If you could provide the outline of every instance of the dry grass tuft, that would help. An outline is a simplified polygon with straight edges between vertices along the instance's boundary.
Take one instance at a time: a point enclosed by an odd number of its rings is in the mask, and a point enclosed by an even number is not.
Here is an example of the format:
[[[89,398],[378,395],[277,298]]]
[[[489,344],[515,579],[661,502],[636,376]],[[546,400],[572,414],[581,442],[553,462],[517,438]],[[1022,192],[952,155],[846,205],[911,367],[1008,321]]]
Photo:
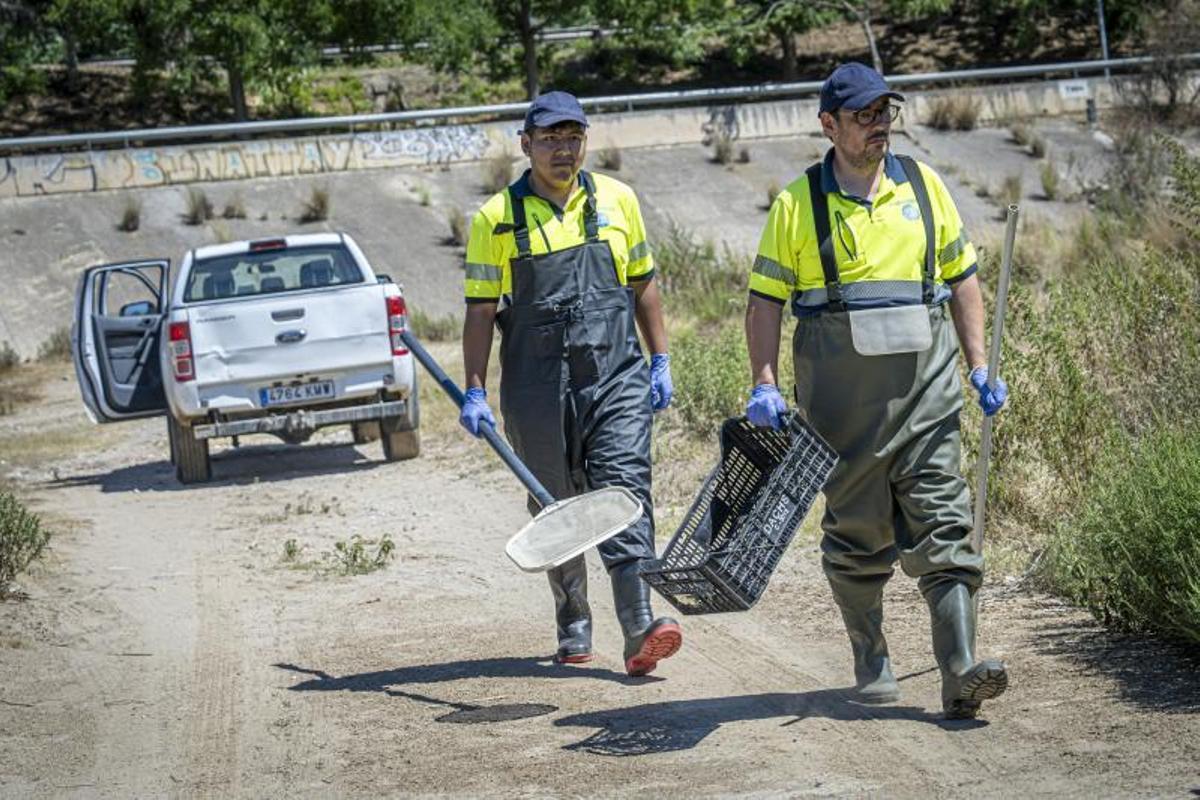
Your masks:
[[[194,188],[188,188],[186,199],[186,210],[182,216],[186,225],[199,225],[213,218],[214,214],[213,206],[210,200],[202,189]]]
[[[483,167],[483,187],[486,193],[491,194],[504,190],[514,179],[513,161],[507,152],[502,151],[495,154],[485,161]]]
[[[132,195],[126,195],[125,202],[121,217],[117,225],[117,229],[124,232],[133,232],[138,230],[140,226],[140,219],[142,207],[141,201]]]
[[[323,221],[328,218],[331,208],[331,197],[329,187],[321,186],[313,186],[308,199],[303,202],[301,211],[298,221],[302,223],[309,223]]]
[[[956,130],[963,131],[972,130],[976,127],[981,109],[981,104],[979,100],[969,95],[956,94],[935,98],[931,104],[926,120],[927,125],[938,130]]]

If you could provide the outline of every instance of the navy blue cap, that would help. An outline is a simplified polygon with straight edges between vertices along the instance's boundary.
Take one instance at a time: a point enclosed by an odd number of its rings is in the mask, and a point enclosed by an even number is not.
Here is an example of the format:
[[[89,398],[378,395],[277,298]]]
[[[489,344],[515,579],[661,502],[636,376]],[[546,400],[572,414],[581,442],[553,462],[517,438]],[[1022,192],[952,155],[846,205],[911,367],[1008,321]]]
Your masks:
[[[525,117],[525,128],[543,128],[567,121],[574,121],[586,127],[588,123],[582,106],[574,95],[561,91],[551,91],[540,95],[532,101]]]
[[[848,62],[837,67],[823,83],[820,94],[820,112],[833,112],[839,109],[858,110],[868,106],[880,97],[888,96],[903,101],[903,95],[891,90],[877,71],[863,64],[855,62]]]

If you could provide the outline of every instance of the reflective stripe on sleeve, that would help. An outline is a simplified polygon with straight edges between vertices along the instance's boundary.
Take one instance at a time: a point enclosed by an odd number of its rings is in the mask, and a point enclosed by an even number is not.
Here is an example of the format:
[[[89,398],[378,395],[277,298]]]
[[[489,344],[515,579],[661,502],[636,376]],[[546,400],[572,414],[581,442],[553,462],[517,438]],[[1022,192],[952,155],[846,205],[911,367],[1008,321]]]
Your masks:
[[[469,280],[493,282],[498,282],[502,280],[502,271],[500,267],[491,264],[481,263],[466,262],[465,266],[466,274],[466,278]]]
[[[788,286],[794,286],[794,273],[780,265],[779,263],[760,254],[757,255],[753,265],[752,271],[765,277],[771,279],[781,282]]]
[[[630,262],[636,262],[650,255],[650,248],[648,242],[643,241],[629,249],[628,258]]]
[[[966,245],[965,231],[962,231],[956,239],[948,244],[939,252],[938,261],[940,266],[944,266],[951,263],[963,253]]]

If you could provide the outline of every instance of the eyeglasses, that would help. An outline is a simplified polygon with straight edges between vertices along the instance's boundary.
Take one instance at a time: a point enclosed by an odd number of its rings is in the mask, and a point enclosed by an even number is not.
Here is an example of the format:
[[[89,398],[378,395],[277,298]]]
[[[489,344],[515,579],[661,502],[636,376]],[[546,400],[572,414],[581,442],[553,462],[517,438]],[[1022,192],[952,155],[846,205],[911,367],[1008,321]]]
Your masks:
[[[858,124],[865,127],[873,124],[882,118],[889,122],[894,122],[898,117],[901,109],[900,106],[893,104],[888,104],[878,108],[867,108],[850,112],[855,120]]]

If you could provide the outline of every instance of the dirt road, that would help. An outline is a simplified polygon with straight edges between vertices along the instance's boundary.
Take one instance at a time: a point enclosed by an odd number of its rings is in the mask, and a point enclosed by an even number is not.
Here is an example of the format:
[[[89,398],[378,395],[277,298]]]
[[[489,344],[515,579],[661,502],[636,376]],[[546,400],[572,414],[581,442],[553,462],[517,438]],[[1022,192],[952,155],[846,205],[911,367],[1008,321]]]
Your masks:
[[[974,724],[940,721],[925,610],[910,580],[900,577],[890,589],[886,622],[905,697],[895,706],[868,709],[846,700],[850,653],[810,542],[793,548],[760,605],[750,613],[685,619],[685,649],[648,679],[625,678],[607,583],[594,553],[591,562],[598,656],[590,666],[554,667],[550,596],[541,577],[522,574],[502,556],[503,541],[526,519],[516,483],[428,406],[424,457],[385,465],[377,444],[353,447],[346,432],[297,449],[257,442],[217,454],[214,483],[185,489],[173,482],[162,419],[96,429],[83,417],[67,367],[44,369],[43,400],[0,419],[0,470],[54,527],[53,551],[21,584],[29,599],[0,604],[0,797],[429,795],[488,796],[1184,797],[1200,795],[1200,687],[1196,662],[1169,648],[1103,633],[1083,613],[1017,586],[989,586],[984,595],[981,649],[1010,663],[1013,688]],[[328,568],[336,541],[393,539],[397,558],[367,575],[339,576]]]

